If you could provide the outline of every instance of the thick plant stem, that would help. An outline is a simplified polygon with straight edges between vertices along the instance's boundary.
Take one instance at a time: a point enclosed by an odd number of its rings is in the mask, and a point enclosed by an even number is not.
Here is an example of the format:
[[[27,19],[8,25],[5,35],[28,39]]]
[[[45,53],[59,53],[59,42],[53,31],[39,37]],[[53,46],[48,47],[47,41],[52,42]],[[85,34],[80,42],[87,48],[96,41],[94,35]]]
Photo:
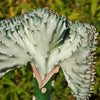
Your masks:
[[[33,77],[34,81],[34,90],[35,94],[34,92],[35,97],[36,98],[32,100],[53,100],[52,92],[52,88],[54,80],[55,74],[59,72],[60,66],[58,65],[54,67],[51,71],[51,73],[50,71],[42,81],[42,79],[39,71],[36,67],[33,62],[30,62],[31,65],[33,70],[33,74],[34,78]]]
[[[40,89],[38,83],[36,79],[34,77],[34,90],[35,100],[53,100],[52,89],[52,82],[54,78],[55,75],[53,75],[50,79],[45,85],[45,86]]]

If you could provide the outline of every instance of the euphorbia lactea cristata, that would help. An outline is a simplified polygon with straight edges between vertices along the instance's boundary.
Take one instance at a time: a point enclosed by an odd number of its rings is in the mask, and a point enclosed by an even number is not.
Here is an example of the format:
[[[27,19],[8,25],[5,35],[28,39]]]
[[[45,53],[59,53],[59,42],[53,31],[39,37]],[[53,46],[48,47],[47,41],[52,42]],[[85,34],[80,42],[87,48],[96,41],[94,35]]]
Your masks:
[[[58,72],[60,67],[62,68],[63,72],[68,83],[68,86],[72,89],[72,93],[76,96],[77,100],[82,100],[88,98],[88,97],[91,92],[93,88],[92,84],[94,83],[94,75],[95,73],[93,69],[94,65],[95,65],[94,58],[95,53],[94,52],[96,48],[95,43],[96,45],[96,39],[98,34],[96,33],[96,29],[92,26],[88,24],[84,23],[76,22],[72,22],[67,19],[66,18],[55,13],[45,8],[39,8],[24,14],[24,15],[7,20],[2,20],[0,23],[0,77],[1,77],[8,72],[17,68],[19,68],[25,65],[29,62],[30,62],[33,68],[35,80],[35,84],[39,84],[36,87],[40,89],[39,90],[36,95],[36,100],[41,100],[42,97],[38,97],[39,95],[43,96],[47,93],[48,93],[50,85],[49,84],[46,88],[45,86],[51,79],[54,74]],[[49,95],[46,94],[47,95],[46,99],[43,100],[49,100],[50,93]],[[36,82],[37,79],[37,83]]]

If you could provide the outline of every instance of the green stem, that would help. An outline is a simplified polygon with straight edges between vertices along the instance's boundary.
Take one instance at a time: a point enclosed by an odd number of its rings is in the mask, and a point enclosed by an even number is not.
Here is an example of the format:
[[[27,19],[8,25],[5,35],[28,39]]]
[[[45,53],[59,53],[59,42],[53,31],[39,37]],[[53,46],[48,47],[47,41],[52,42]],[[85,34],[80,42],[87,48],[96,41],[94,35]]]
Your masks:
[[[38,85],[38,83],[36,79],[34,77],[34,90],[35,100],[53,100],[52,89],[52,85],[51,85],[53,80],[54,80],[55,75],[53,75],[43,88],[40,89]],[[44,93],[41,92],[43,89],[47,91]]]

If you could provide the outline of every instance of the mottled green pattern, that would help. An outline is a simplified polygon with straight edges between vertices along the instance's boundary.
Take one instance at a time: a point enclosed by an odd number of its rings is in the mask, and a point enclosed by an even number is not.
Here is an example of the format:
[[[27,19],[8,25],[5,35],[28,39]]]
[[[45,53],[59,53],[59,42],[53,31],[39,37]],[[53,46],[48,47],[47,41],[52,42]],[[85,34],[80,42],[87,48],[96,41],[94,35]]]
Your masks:
[[[74,23],[68,20],[64,17],[54,13],[51,11],[47,9],[37,9],[35,10],[25,14],[20,17],[13,18],[9,20],[4,20],[0,22],[0,72],[0,76],[4,76],[3,75],[11,70],[18,68],[23,65],[26,65],[29,61],[33,61],[38,69],[39,69],[42,79],[53,69],[55,65],[61,65],[62,68],[66,79],[68,82],[69,87],[72,89],[74,95],[76,96],[77,100],[87,98],[93,87],[90,85],[93,84],[94,78],[94,73],[92,70],[95,64],[95,62],[93,62],[96,46],[96,39],[98,34],[96,33],[96,29],[92,26],[88,24],[76,22]]]
[[[70,41],[70,43],[68,47],[72,48],[71,52],[70,50],[71,56],[66,59],[62,62],[61,62],[60,66],[61,65],[67,81],[68,81],[68,86],[72,89],[73,93],[77,98],[77,100],[81,100],[79,99],[85,100],[83,99],[88,98],[90,92],[91,94],[93,89],[92,83],[93,85],[94,83],[94,76],[95,72],[92,71],[93,66],[94,68],[95,62],[93,62],[94,56],[95,55],[94,51],[96,47],[94,46],[96,43],[95,39],[97,38],[97,34],[95,29],[94,27],[89,25],[90,24],[75,23],[71,23],[70,26],[70,35],[71,33],[70,38],[71,36]],[[93,42],[91,42],[92,40],[93,37]]]
[[[65,40],[63,34],[69,34],[65,32],[67,26],[67,22],[66,18],[57,16],[48,10],[46,9],[37,9],[35,10],[25,14],[20,17],[12,18],[12,19],[7,21],[5,20],[0,22],[1,26],[0,29],[1,35],[0,39],[1,43],[1,54],[2,56],[3,54],[5,58],[4,58],[1,56],[1,64],[0,68],[2,69],[5,67],[10,67],[16,65],[23,65],[28,63],[26,62],[32,61],[36,64],[38,68],[41,73],[42,78],[44,78],[45,75],[49,73],[54,66],[55,62],[58,63],[58,60],[62,58],[54,58],[52,61],[52,57],[53,57],[56,50],[58,50],[57,52],[58,52],[57,55],[60,54],[58,46],[59,48],[63,41],[63,44]]]

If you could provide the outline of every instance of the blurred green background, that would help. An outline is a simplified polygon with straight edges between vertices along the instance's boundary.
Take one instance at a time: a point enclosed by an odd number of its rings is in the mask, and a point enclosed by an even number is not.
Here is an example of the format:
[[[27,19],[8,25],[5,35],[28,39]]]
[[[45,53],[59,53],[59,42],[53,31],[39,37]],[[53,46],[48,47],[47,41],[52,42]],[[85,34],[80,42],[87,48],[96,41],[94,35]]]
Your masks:
[[[100,4],[100,0],[0,0],[0,20],[4,19],[8,19],[12,17],[18,16],[22,14],[31,10],[33,10],[36,8],[43,7],[47,7],[58,13],[58,14],[66,16],[69,20],[76,21],[84,22],[89,23],[95,26],[97,30],[97,32],[100,33]],[[32,69],[31,71],[29,67],[23,66],[23,67],[19,69],[9,73],[0,79],[0,100],[31,100],[34,93],[34,86],[33,82]],[[54,88],[53,87],[54,100],[75,100],[71,93],[71,89],[68,87],[67,86],[66,81],[62,72],[61,70],[59,74],[57,77],[57,79]],[[95,80],[96,82],[94,86],[95,86],[92,96],[90,99],[91,100],[100,100],[100,34],[99,33],[98,41],[97,47],[98,45],[98,47],[96,51],[97,53],[97,61],[95,69],[97,73],[96,76]]]

